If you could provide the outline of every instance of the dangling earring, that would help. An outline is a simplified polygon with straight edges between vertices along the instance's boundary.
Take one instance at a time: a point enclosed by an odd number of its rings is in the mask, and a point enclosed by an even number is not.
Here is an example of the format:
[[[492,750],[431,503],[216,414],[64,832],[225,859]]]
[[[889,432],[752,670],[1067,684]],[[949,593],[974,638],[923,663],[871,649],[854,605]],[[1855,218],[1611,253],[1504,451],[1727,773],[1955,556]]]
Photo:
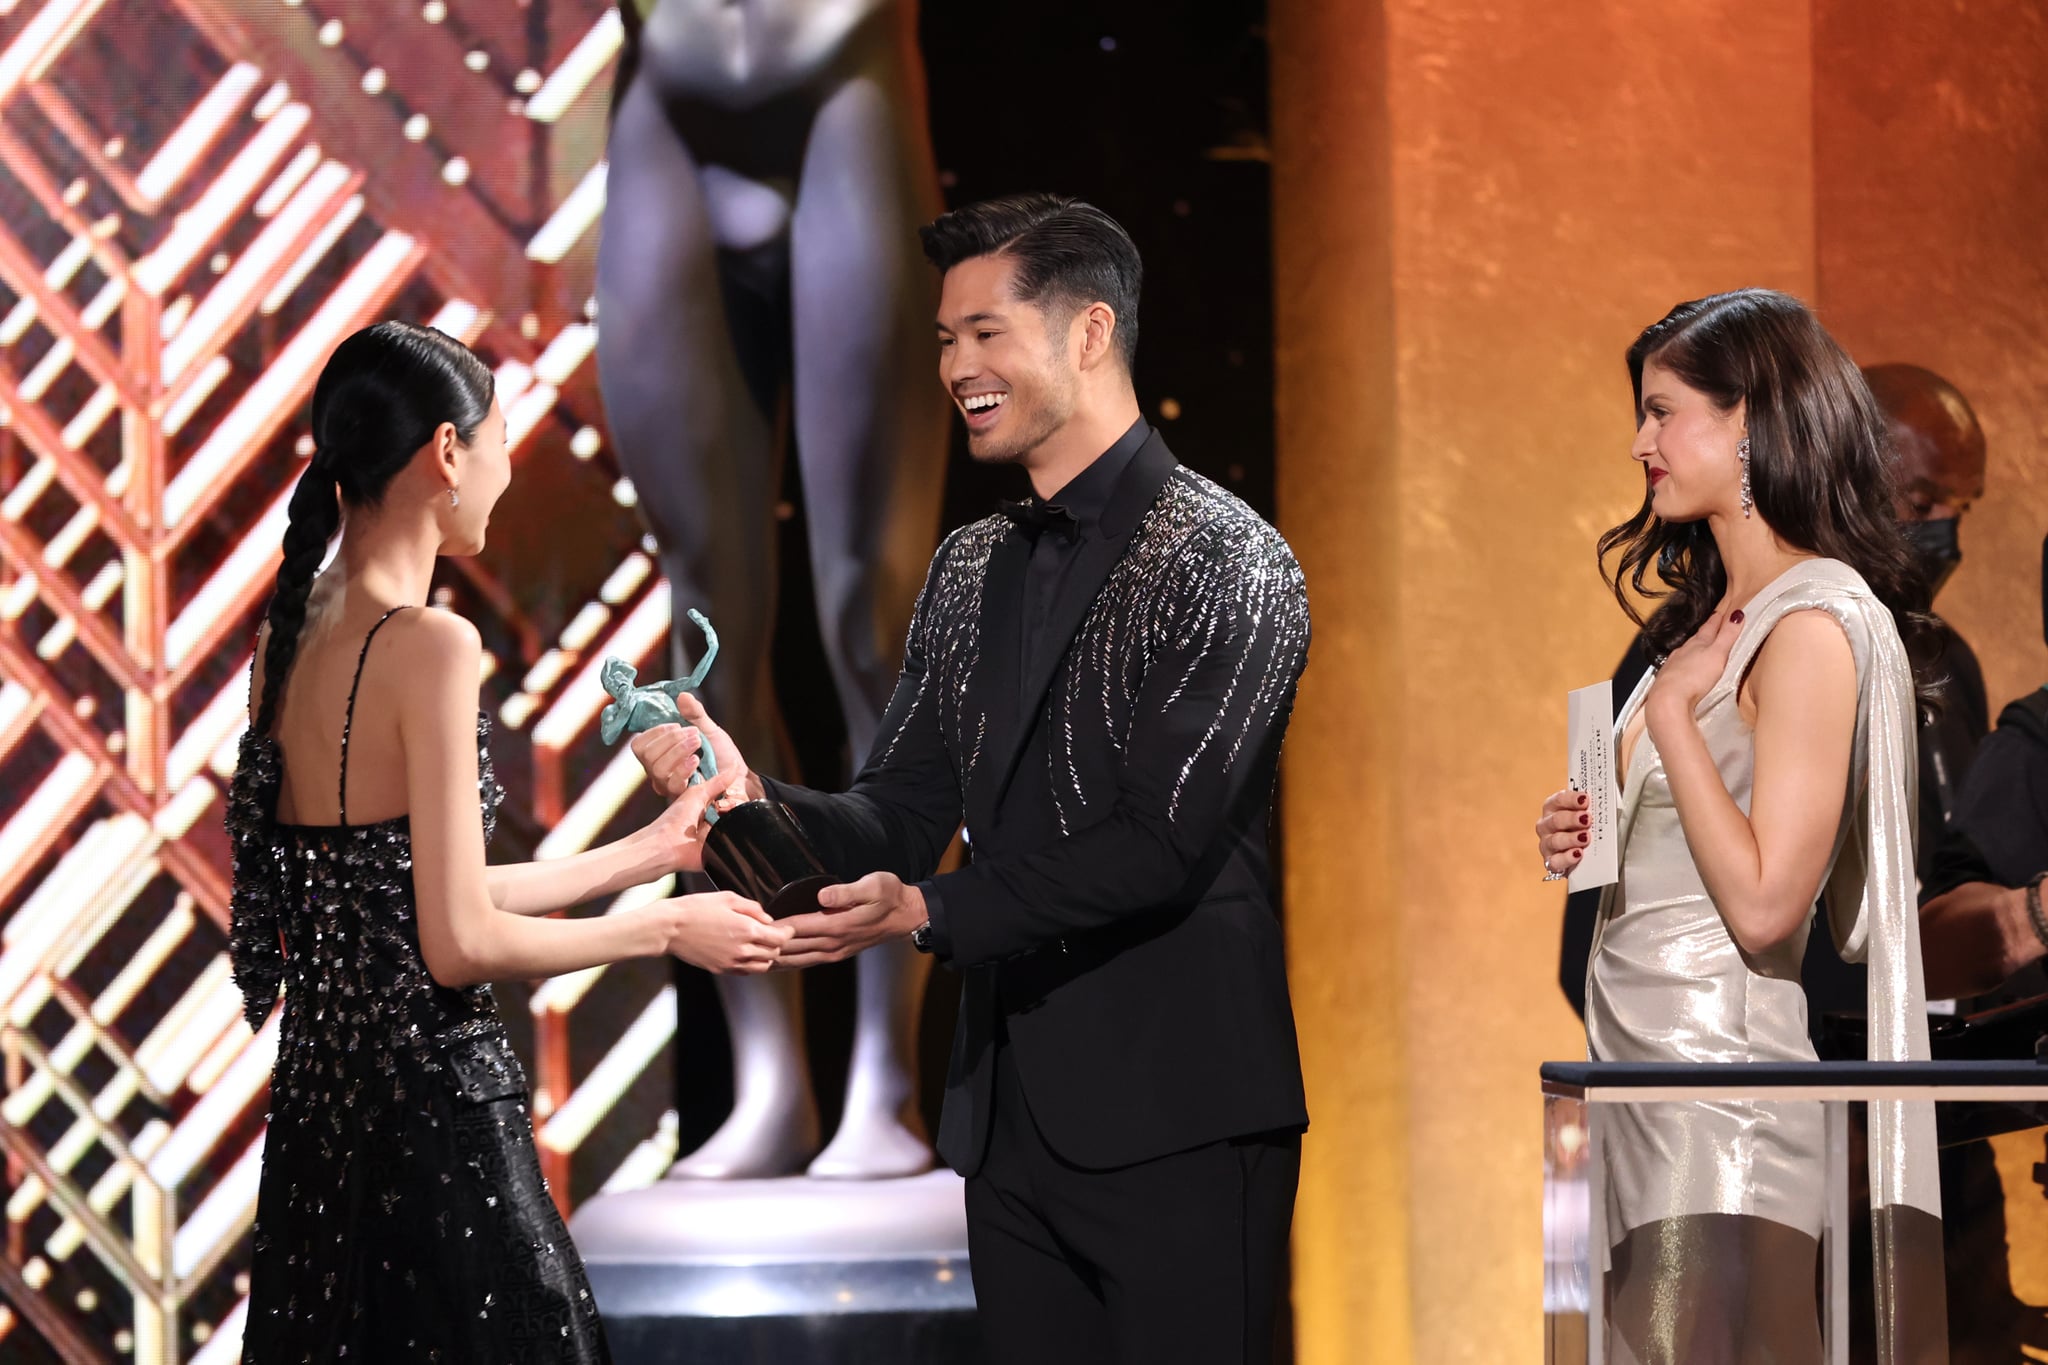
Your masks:
[[[459,507],[459,496],[458,491],[454,488],[450,488],[449,493],[451,508]],[[1746,496],[1746,476],[1745,474],[1745,498]]]
[[[1747,518],[1751,517],[1754,504],[1751,488],[1750,473],[1750,441],[1745,436],[1738,445],[1738,454],[1741,464],[1740,489],[1740,504],[1743,516]]]

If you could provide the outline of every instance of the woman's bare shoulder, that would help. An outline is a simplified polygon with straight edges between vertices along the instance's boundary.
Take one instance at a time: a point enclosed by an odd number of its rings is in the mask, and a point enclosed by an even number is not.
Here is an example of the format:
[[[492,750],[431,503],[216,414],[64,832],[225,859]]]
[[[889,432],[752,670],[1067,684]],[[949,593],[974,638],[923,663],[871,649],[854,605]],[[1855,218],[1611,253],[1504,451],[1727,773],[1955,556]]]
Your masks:
[[[479,703],[483,645],[476,625],[456,613],[435,609],[408,609],[394,616],[378,639],[378,658],[372,664],[385,695],[393,699],[400,716],[412,715],[416,720],[466,727]]]
[[[1787,610],[1775,623],[1757,653],[1750,675],[1751,691],[1763,700],[1795,690],[1810,690],[1817,687],[1840,692],[1853,703],[1857,685],[1855,654],[1851,634],[1855,624],[1822,605]]]
[[[452,663],[478,659],[482,651],[481,635],[473,623],[455,612],[429,608],[406,608],[394,615],[380,638],[387,639],[392,651],[408,663]]]

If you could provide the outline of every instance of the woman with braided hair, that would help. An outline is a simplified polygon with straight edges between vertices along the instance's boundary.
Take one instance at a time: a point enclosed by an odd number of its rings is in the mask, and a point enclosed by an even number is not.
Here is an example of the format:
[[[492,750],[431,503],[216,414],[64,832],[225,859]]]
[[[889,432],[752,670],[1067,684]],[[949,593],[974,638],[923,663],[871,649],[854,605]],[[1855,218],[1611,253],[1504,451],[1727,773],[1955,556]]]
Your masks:
[[[491,373],[468,349],[434,329],[386,321],[347,338],[320,375],[311,410],[317,453],[292,495],[281,563],[251,676],[252,723],[242,742],[227,818],[234,849],[231,958],[251,1027],[262,1028],[283,989],[243,1359],[250,1365],[305,1362],[602,1362],[609,1358],[586,1276],[538,1169],[522,1075],[486,981],[551,976],[632,957],[670,953],[715,972],[760,973],[774,961],[784,933],[756,904],[724,893],[675,897],[609,916],[557,921],[544,915],[701,865],[702,813],[726,783],[695,786],[647,827],[611,845],[549,863],[486,867],[485,848],[502,794],[490,767],[487,718],[478,710],[481,638],[463,617],[423,607],[438,556],[476,554],[511,471]],[[329,569],[320,569],[336,533],[342,540]]]

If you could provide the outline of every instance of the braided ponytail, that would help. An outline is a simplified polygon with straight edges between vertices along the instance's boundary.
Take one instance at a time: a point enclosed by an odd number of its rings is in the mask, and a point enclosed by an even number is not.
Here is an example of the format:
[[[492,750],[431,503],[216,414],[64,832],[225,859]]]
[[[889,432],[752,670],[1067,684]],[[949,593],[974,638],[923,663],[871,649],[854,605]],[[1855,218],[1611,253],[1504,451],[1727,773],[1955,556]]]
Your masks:
[[[295,655],[312,583],[341,520],[339,487],[332,471],[316,459],[302,474],[288,505],[288,522],[283,538],[283,557],[277,573],[276,586],[266,616],[269,633],[264,661],[264,684],[255,722],[256,733],[268,735],[274,721],[283,683]]]
[[[443,423],[452,423],[462,443],[470,442],[492,406],[495,385],[493,373],[461,343],[434,329],[403,322],[382,322],[354,333],[339,346],[322,371],[312,398],[312,428],[319,454],[302,475],[291,496],[275,590],[266,615],[269,633],[264,659],[262,695],[255,704],[254,732],[269,736],[296,651],[313,580],[342,521],[343,505],[353,509],[378,506],[392,480]]]

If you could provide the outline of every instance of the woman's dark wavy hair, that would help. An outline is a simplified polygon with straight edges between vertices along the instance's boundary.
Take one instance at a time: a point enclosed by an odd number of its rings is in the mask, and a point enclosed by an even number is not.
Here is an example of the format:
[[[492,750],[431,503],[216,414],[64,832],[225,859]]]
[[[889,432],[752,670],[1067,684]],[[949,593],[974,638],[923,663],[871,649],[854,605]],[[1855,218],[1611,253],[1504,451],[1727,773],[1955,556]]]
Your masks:
[[[316,451],[292,493],[275,589],[266,616],[269,632],[264,662],[264,685],[254,721],[256,733],[268,736],[297,646],[313,579],[341,522],[341,510],[377,507],[393,479],[444,422],[453,424],[462,443],[471,442],[494,400],[494,375],[466,346],[436,329],[390,320],[356,332],[341,343],[323,369],[313,394],[311,419]]]
[[[1653,360],[1705,395],[1723,413],[1745,401],[1751,490],[1756,514],[1792,547],[1845,562],[1859,573],[1892,614],[1909,648],[1924,655],[1927,639],[1924,584],[1896,520],[1894,456],[1881,410],[1854,362],[1802,303],[1776,290],[1744,289],[1680,304],[1639,336],[1626,353],[1640,425],[1645,367]],[[1648,491],[1632,518],[1606,532],[1598,542],[1598,556],[1626,613],[1641,627],[1654,657],[1662,658],[1682,644],[1711,616],[1727,589],[1727,573],[1706,520],[1672,524],[1655,517]],[[1661,602],[1646,621],[1631,599],[1631,592]],[[1654,568],[1663,591],[1646,588],[1645,577]]]

